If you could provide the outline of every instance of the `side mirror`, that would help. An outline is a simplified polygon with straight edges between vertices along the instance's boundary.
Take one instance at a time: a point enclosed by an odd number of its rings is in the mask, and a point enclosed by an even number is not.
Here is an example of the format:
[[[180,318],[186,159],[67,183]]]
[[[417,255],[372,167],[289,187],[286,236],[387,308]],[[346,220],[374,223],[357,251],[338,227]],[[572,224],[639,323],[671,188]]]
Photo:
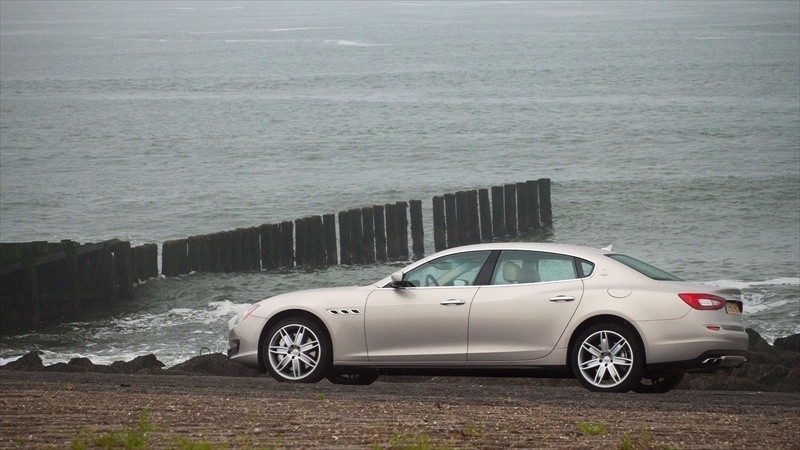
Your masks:
[[[401,271],[397,271],[391,274],[391,287],[396,289],[406,287],[406,283],[403,281],[404,273]]]

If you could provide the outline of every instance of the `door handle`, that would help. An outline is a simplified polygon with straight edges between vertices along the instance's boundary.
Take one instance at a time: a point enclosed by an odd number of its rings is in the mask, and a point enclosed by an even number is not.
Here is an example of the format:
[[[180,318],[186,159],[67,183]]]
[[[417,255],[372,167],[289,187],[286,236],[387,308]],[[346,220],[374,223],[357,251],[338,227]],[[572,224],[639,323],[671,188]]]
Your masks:
[[[574,296],[560,295],[555,297],[551,297],[549,300],[553,302],[567,302],[574,301],[576,298]]]
[[[466,304],[466,300],[456,299],[449,299],[440,302],[440,305],[450,306],[455,305],[462,305]]]

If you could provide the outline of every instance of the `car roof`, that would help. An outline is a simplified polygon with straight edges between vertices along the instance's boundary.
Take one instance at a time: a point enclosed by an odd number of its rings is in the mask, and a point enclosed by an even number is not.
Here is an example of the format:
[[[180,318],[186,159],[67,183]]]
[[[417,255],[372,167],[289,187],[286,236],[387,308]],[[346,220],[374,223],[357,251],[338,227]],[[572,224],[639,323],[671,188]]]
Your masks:
[[[497,242],[493,243],[477,244],[450,248],[429,256],[439,256],[467,251],[492,250],[517,250],[536,251],[566,254],[572,256],[583,257],[587,258],[607,255],[612,252],[602,249],[585,246],[568,244],[545,243],[531,242]]]

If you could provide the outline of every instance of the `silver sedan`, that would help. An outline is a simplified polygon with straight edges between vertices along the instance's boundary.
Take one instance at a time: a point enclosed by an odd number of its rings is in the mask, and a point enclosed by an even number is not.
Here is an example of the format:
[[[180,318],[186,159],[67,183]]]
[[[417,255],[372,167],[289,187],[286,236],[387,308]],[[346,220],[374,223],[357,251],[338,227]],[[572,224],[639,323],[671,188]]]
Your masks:
[[[722,367],[739,367],[744,363],[748,341],[741,318],[743,306],[740,291],[684,282],[671,274],[624,254],[578,246],[530,243],[494,243],[453,248],[434,254],[367,286],[309,290],[283,294],[259,302],[229,321],[230,359],[267,371],[277,380],[310,383],[326,378],[340,384],[370,384],[382,373],[423,373],[576,377],[588,390],[614,392],[665,392],[674,388],[686,372],[715,370]]]

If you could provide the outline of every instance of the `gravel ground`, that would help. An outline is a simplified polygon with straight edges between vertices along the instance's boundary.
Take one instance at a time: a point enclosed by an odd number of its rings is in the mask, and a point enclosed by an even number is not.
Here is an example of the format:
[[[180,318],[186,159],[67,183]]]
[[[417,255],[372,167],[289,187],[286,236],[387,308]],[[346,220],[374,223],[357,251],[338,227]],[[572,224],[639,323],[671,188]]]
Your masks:
[[[333,385],[325,381],[314,385],[282,384],[267,378],[243,378],[192,376],[117,375],[90,373],[57,373],[0,371],[0,448],[68,448],[78,446],[96,447],[126,441],[129,448],[140,442],[144,448],[504,448],[619,448],[626,440],[636,448],[797,448],[800,444],[800,395],[792,393],[702,391],[676,391],[661,395],[621,394],[597,394],[573,387],[540,387],[518,379],[484,384],[482,379],[438,380],[421,379],[418,383],[377,382],[367,387]]]

